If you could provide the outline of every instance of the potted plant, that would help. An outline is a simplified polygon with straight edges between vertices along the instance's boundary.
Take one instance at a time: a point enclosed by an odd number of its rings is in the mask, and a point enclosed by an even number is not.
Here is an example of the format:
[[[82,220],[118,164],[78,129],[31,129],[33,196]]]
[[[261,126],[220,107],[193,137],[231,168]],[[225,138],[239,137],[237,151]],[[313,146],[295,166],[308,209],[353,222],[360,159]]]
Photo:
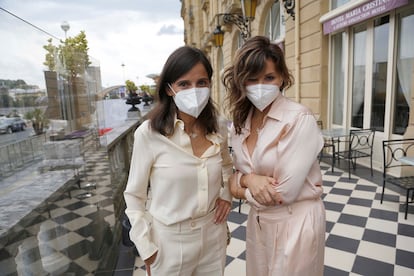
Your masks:
[[[33,128],[34,131],[36,135],[39,135],[43,133],[45,128],[48,127],[49,121],[49,119],[45,116],[45,112],[39,108],[35,108],[33,111],[30,111],[25,114],[26,119],[31,121]]]
[[[142,103],[141,102],[141,98],[136,92],[138,88],[137,87],[133,81],[128,80],[127,79],[125,83],[126,85],[126,89],[128,93],[128,98],[127,96],[126,104],[132,105],[132,107],[127,111],[139,111],[139,109],[134,105]]]

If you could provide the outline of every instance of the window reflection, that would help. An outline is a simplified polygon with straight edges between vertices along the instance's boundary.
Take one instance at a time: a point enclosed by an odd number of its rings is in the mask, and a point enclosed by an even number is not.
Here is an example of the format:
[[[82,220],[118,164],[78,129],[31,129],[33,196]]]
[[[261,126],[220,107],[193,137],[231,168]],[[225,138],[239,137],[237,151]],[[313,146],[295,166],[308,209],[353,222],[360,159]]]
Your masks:
[[[344,99],[344,82],[345,78],[344,57],[346,47],[345,46],[345,33],[343,32],[337,34],[333,36],[333,65],[334,69],[333,78],[333,106],[332,110],[333,118],[333,123],[339,125],[343,125]]]
[[[332,10],[337,8],[349,2],[349,0],[331,0],[331,8]]]
[[[373,53],[372,92],[372,98],[371,127],[375,128],[378,131],[384,131],[385,104],[386,96],[387,79],[388,55],[389,26],[389,16],[385,16],[374,20],[374,38]]]
[[[412,32],[412,26],[414,26],[414,13],[412,10],[398,16],[399,45],[398,45],[396,65],[396,92],[394,102],[393,133],[403,135],[405,132],[408,125],[410,112],[411,92],[414,88],[414,50],[413,52],[414,38]]]
[[[284,14],[281,10],[280,1],[275,1],[275,2],[272,6],[267,16],[265,26],[265,31],[267,36],[270,40],[275,41],[279,41],[283,39],[284,39],[285,33],[285,23]]]
[[[366,26],[362,26],[354,28],[353,58],[353,72],[352,95],[352,117],[351,126],[357,128],[363,128],[364,102],[365,81],[366,61],[365,63],[366,51]]]

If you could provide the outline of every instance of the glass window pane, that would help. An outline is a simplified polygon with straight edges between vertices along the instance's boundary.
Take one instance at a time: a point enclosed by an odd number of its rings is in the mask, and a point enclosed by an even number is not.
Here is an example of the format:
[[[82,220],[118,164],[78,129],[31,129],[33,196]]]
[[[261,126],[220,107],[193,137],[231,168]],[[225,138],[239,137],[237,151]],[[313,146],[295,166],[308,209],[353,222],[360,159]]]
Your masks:
[[[222,76],[224,72],[224,59],[223,54],[221,46],[218,50],[218,57],[219,73],[219,80],[223,79],[222,78]],[[225,96],[225,89],[223,83],[220,80],[219,82],[219,102],[222,103],[224,102]],[[220,104],[220,108],[222,109],[222,112],[225,112],[224,108],[222,104]]]
[[[345,42],[345,32],[339,33],[333,36],[333,48],[333,66],[334,70],[333,81],[333,94],[332,92],[333,100],[332,114],[333,118],[333,124],[343,125],[344,101],[344,81],[345,77],[344,58],[344,52],[346,48],[344,44]]]
[[[414,50],[413,52],[414,39],[412,26],[414,26],[414,13],[412,10],[398,16],[398,20],[399,36],[398,41],[399,41],[396,64],[396,92],[394,106],[393,133],[403,135],[405,132],[408,125],[410,112],[411,92],[414,88]]]
[[[331,0],[331,8],[332,10],[337,8],[349,2],[349,0]]]
[[[365,26],[361,27],[354,28],[353,33],[354,37],[353,54],[353,72],[352,95],[352,111],[351,126],[358,128],[363,128],[364,102],[365,81],[366,61],[365,63],[366,51],[366,30]]]
[[[270,10],[267,16],[265,26],[265,32],[267,36],[271,41],[279,40],[284,38],[285,30],[285,22],[283,14],[283,11],[281,14],[281,6],[280,1],[275,1]]]
[[[387,75],[387,69],[389,30],[389,15],[379,18],[374,21],[374,36],[373,55],[372,98],[371,127],[375,128],[378,131],[384,131],[385,102],[386,97]]]

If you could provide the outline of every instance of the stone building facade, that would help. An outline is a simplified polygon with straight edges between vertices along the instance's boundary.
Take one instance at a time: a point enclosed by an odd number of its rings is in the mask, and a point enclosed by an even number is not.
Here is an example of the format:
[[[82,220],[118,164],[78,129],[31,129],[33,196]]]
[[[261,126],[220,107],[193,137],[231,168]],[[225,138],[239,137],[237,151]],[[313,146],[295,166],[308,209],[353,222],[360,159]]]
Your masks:
[[[295,79],[295,84],[285,92],[286,96],[311,108],[316,118],[322,120],[325,128],[376,128],[374,167],[380,171],[382,162],[382,140],[414,137],[414,118],[409,110],[413,103],[414,79],[414,51],[410,50],[414,44],[413,28],[414,24],[414,0],[304,0],[300,1],[268,0],[258,0],[254,19],[250,21],[250,36],[261,35],[267,36],[284,49],[288,66]],[[209,56],[214,69],[212,96],[225,114],[225,108],[222,104],[226,93],[221,83],[221,76],[225,68],[230,65],[237,49],[244,43],[240,28],[234,22],[223,22],[224,14],[242,14],[241,0],[182,0],[181,16],[184,22],[185,35],[184,39],[186,44],[200,48]],[[222,47],[215,47],[213,33],[218,24],[224,32],[224,42]]]

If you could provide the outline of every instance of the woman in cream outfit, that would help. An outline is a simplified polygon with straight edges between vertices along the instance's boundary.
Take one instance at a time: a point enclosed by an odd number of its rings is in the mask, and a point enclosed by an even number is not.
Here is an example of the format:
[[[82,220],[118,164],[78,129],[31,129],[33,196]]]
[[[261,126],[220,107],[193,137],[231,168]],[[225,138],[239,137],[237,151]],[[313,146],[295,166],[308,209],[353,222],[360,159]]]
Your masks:
[[[130,238],[135,244],[146,265],[148,274],[158,275],[197,276],[223,275],[225,266],[227,237],[226,220],[231,204],[231,195],[226,181],[232,172],[232,165],[227,146],[227,128],[220,126],[216,110],[210,98],[210,86],[212,74],[212,68],[206,57],[200,50],[185,46],[173,52],[167,60],[159,79],[157,90],[158,94],[158,103],[147,120],[136,130],[130,172],[124,195],[127,207],[126,213],[131,223]],[[151,188],[151,204],[146,208],[148,184]]]

